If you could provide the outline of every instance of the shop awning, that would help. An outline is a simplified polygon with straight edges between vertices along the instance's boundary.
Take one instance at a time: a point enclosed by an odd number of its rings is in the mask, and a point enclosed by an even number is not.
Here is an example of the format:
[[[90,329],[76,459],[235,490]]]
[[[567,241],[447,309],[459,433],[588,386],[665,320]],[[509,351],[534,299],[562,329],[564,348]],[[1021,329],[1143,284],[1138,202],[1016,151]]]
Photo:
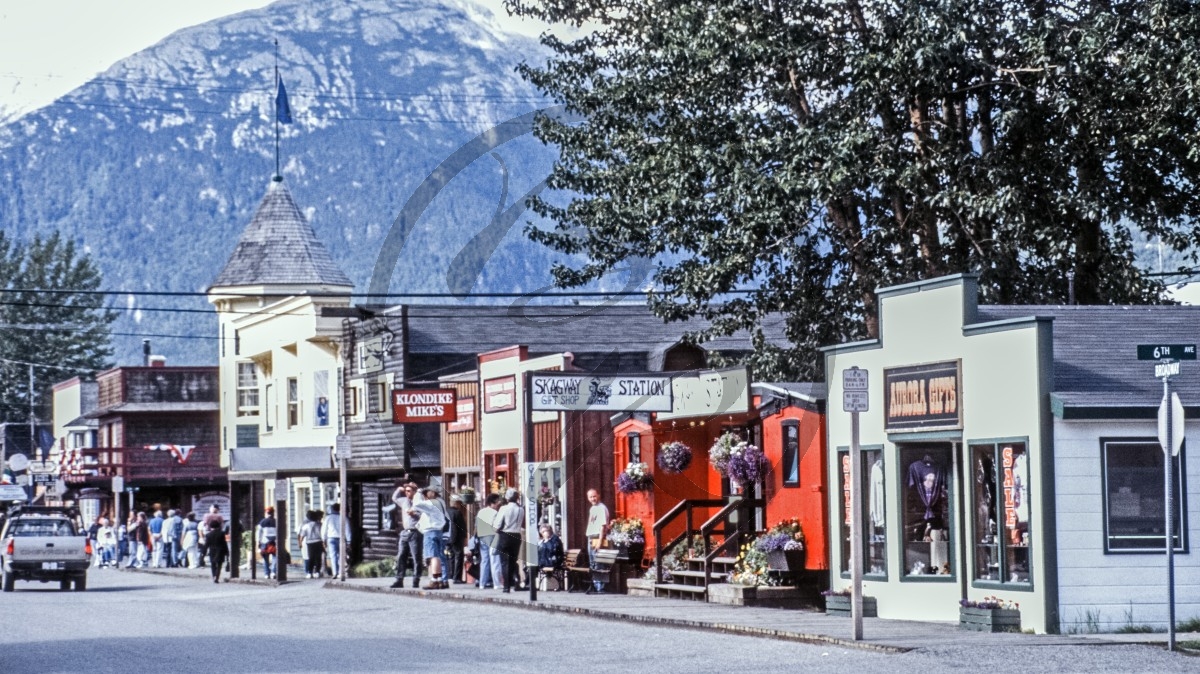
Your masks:
[[[235,447],[230,450],[230,459],[229,480],[234,481],[254,481],[295,477],[315,476],[334,471],[332,448],[327,446],[266,448],[262,447]]]

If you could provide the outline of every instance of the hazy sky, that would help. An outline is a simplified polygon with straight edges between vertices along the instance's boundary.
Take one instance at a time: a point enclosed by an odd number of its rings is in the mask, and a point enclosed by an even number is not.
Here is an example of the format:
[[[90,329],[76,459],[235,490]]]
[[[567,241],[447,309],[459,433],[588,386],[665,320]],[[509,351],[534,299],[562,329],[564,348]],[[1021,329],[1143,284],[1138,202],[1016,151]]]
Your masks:
[[[272,0],[0,0],[0,112],[27,111],[47,104],[85,82],[123,58],[154,44],[175,31],[223,16],[268,5]],[[536,34],[541,30],[509,18],[502,8],[502,0],[458,0],[462,2],[473,1],[492,10],[506,28]]]

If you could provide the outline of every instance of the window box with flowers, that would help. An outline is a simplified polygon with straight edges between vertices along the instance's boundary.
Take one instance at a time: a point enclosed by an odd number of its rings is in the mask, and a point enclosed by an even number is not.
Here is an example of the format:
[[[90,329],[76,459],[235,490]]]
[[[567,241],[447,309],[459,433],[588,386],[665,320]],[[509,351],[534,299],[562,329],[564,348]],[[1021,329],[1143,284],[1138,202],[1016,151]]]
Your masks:
[[[825,613],[830,616],[845,617],[852,617],[852,598],[849,589],[840,590],[826,590],[821,593],[825,600]],[[877,602],[875,597],[863,595],[862,599],[863,617],[877,617]]]
[[[645,462],[630,462],[617,478],[617,490],[624,494],[630,494],[652,490],[653,483],[648,466]]]
[[[615,518],[610,523],[608,535],[608,543],[618,550],[618,559],[628,560],[632,564],[639,565],[644,557],[645,547],[645,539],[644,526],[641,520],[636,518]]]
[[[468,505],[475,503],[476,499],[476,492],[472,487],[464,486],[459,489],[458,495],[462,503]]]
[[[978,601],[964,599],[960,601],[960,620],[959,627],[963,629],[987,632],[1021,632],[1020,612],[1018,603],[991,596]]]
[[[767,475],[770,464],[763,452],[756,446],[743,441],[734,433],[725,433],[717,439],[709,451],[710,464],[719,473],[731,481],[731,485],[736,489],[759,482]]]
[[[755,541],[755,547],[760,551],[766,554],[767,563],[772,570],[794,573],[804,569],[805,559],[805,540],[798,517],[780,521]]]

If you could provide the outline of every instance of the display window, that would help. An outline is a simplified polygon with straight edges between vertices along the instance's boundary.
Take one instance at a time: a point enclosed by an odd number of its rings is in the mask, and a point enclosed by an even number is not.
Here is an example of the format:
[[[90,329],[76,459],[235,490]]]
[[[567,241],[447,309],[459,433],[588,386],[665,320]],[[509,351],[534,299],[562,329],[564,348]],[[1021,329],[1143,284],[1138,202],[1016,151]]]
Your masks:
[[[970,443],[972,536],[974,541],[974,559],[973,580],[988,583],[1031,585],[1032,546],[1029,529],[1030,513],[1029,464],[1027,447],[1024,442]]]
[[[953,547],[950,507],[953,484],[953,470],[951,446],[947,444],[905,445],[900,447],[902,522],[904,565],[901,576],[905,579],[951,580],[954,574],[953,559],[950,553]]]
[[[1102,439],[1105,517],[1105,553],[1164,552],[1166,505],[1164,452],[1156,440],[1142,439]],[[1184,481],[1185,467],[1185,446],[1174,459],[1172,488],[1173,492],[1172,526],[1174,549],[1178,552],[1187,552],[1187,526]]]
[[[887,560],[886,509],[884,468],[882,447],[860,448],[860,454],[863,465],[862,473],[864,552],[864,565],[863,572],[865,576],[883,579],[887,578]],[[841,561],[841,570],[844,576],[849,576],[851,506],[851,458],[848,448],[840,448],[839,453],[839,481],[843,514],[840,519]]]

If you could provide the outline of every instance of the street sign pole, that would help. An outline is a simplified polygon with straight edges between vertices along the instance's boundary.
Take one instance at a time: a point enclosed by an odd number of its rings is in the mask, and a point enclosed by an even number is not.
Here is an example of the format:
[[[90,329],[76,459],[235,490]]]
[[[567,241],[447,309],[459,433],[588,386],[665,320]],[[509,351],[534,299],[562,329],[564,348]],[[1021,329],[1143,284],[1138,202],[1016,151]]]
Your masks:
[[[850,481],[851,511],[850,536],[851,613],[853,625],[853,640],[859,641],[863,640],[863,606],[862,591],[864,536],[863,527],[862,474],[860,440],[860,412],[869,411],[869,395],[868,372],[855,366],[843,371],[843,411],[851,414]]]
[[[1172,416],[1174,411],[1170,383],[1170,376],[1163,376],[1164,393],[1163,404],[1166,410],[1165,419],[1165,432],[1166,442],[1163,447],[1165,470],[1165,548],[1167,564],[1168,606],[1168,638],[1167,647],[1169,652],[1175,651],[1176,645],[1175,614],[1175,594],[1173,544],[1173,466],[1174,460],[1173,451],[1174,445]]]

